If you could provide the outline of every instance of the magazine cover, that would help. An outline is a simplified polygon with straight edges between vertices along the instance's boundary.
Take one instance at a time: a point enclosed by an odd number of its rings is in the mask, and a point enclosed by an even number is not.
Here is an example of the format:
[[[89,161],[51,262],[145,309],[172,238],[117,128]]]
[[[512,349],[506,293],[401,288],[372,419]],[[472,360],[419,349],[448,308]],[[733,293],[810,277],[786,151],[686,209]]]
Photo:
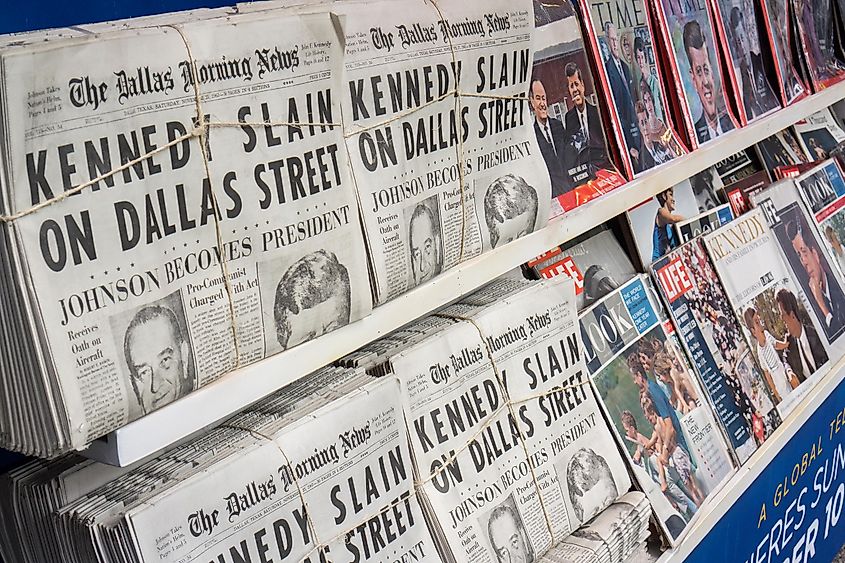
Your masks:
[[[734,217],[730,204],[724,204],[711,210],[702,213],[694,217],[674,224],[678,244],[683,244],[707,232],[714,230],[731,221]]]
[[[796,63],[793,58],[789,13],[790,9],[790,0],[760,0],[761,4],[765,31],[767,35],[777,78],[776,82],[783,106],[791,104],[809,95],[809,90],[801,78]]]
[[[804,55],[813,89],[817,92],[839,82],[845,78],[845,64],[838,59],[837,48],[835,44],[834,31],[835,22],[831,0],[792,0],[793,13],[797,22],[799,50]]]
[[[739,463],[744,463],[781,422],[772,397],[772,393],[754,361],[724,289],[708,256],[702,239],[698,238],[676,249],[652,265],[652,274],[694,368]]]
[[[780,103],[767,77],[760,41],[761,34],[758,28],[753,0],[712,0],[714,18],[725,53],[725,58],[728,69],[727,76],[732,82],[737,98],[738,118],[743,125],[780,107]]]
[[[769,170],[773,170],[779,167],[784,167],[807,163],[809,160],[807,154],[801,146],[791,128],[787,128],[761,141],[757,144],[758,150],[765,166]]]
[[[674,0],[655,0],[657,16],[665,45],[669,51],[666,57],[677,86],[676,93],[680,101],[680,108],[691,144],[695,148],[739,126],[731,112],[724,92],[722,71],[719,59],[718,40],[705,2],[678,2]]]
[[[734,154],[718,162],[714,167],[723,185],[731,184],[764,169],[759,157],[753,147],[749,147]]]
[[[841,278],[845,278],[845,249],[842,244],[845,239],[845,180],[839,167],[834,160],[828,160],[814,169],[802,175],[795,180],[796,185],[807,207],[810,211],[810,216],[833,264],[837,269]]]
[[[626,181],[612,163],[605,134],[595,85],[574,7],[570,0],[533,0],[535,27],[533,40],[534,58],[529,96],[533,118],[532,125],[540,150],[551,180],[552,192],[551,218],[557,216],[622,185]]]
[[[812,161],[821,161],[830,157],[830,153],[837,145],[845,140],[845,131],[839,126],[830,109],[826,108],[809,116],[805,119],[796,122],[793,126],[802,147]]]
[[[707,169],[646,201],[626,212],[626,216],[642,266],[647,266],[679,244],[674,225],[713,209],[721,203],[718,198],[713,184],[718,178],[712,169]]]
[[[717,490],[734,471],[724,439],[700,390],[661,318],[645,276],[638,276],[581,314],[580,321],[587,365],[593,384],[640,487],[649,498],[661,527],[671,544],[676,545],[707,496]]]
[[[803,395],[823,373],[829,357],[823,329],[814,316],[809,312],[811,308],[805,294],[794,280],[780,253],[777,238],[768,225],[762,209],[755,208],[722,228],[703,237],[706,247],[733,309],[771,392],[774,401],[782,418],[791,412]]]
[[[530,279],[550,278],[560,275],[567,275],[575,280],[576,306],[579,311],[597,301],[635,276],[636,271],[630,259],[610,229],[604,226],[599,226],[564,244],[549,251],[526,263],[531,272]]]
[[[749,196],[767,187],[771,182],[768,172],[760,171],[722,188],[722,197],[727,200],[731,207],[734,217],[738,217],[746,213],[752,206]]]
[[[580,0],[588,37],[597,66],[617,143],[626,172],[630,178],[686,152],[673,128],[665,89],[646,6],[644,0],[614,0],[598,3],[587,0]]]

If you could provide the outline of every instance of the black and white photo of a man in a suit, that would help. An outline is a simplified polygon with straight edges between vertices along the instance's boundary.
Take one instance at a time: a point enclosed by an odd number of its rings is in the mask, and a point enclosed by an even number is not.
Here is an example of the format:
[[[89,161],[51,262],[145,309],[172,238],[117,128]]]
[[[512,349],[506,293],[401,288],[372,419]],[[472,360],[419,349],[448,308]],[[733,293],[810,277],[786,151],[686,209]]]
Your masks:
[[[548,115],[548,107],[545,87],[539,79],[533,79],[531,83],[530,100],[531,107],[534,114],[534,131],[543,157],[549,173],[552,189],[552,197],[556,197],[571,190],[573,186],[564,163],[564,152],[568,150],[564,126],[559,120]]]
[[[692,20],[685,24],[683,31],[683,45],[689,63],[692,82],[700,101],[702,109],[701,116],[695,121],[695,132],[699,143],[704,143],[734,128],[734,124],[726,111],[719,115],[719,102],[722,98],[721,86],[716,82],[714,73],[718,72],[718,68],[714,68],[709,56],[708,47],[698,21]]]
[[[605,25],[605,39],[609,48],[609,57],[604,61],[607,77],[625,139],[628,147],[635,147],[639,145],[639,132],[636,122],[636,116],[634,108],[634,101],[631,90],[632,86],[631,71],[626,62],[622,60],[620,54],[618,33],[614,24],[608,21]]]
[[[777,307],[787,329],[787,339],[786,360],[799,383],[802,383],[828,361],[828,356],[816,331],[809,319],[803,320],[796,296],[789,290],[781,288],[776,295]]]
[[[806,279],[799,280],[807,291],[808,297],[814,301],[829,341],[834,340],[845,327],[845,295],[837,279],[832,272],[829,263],[823,258],[823,254],[815,238],[811,232],[806,232],[797,221],[793,220],[786,224],[786,235],[806,275]]]
[[[564,114],[564,122],[566,137],[570,146],[570,153],[565,153],[564,168],[567,173],[570,169],[580,166],[592,164],[597,167],[608,160],[605,147],[601,118],[598,108],[586,100],[585,93],[585,86],[580,69],[576,63],[570,61],[566,66],[564,71],[567,89],[574,105]]]

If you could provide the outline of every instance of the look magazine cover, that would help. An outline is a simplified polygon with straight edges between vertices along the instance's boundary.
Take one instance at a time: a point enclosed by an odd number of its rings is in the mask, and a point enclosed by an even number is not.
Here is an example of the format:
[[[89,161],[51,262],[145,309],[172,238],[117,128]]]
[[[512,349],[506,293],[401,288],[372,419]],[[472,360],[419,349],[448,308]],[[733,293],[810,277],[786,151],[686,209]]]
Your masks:
[[[832,262],[838,270],[841,277],[845,278],[845,249],[842,244],[845,239],[845,182],[841,169],[834,160],[827,160],[814,169],[802,175],[795,180],[796,185],[807,207],[811,211],[810,215]]]
[[[589,42],[596,61],[606,103],[611,116],[611,124],[626,172],[630,178],[686,153],[673,128],[663,79],[654,42],[646,4],[643,0],[621,0],[605,1],[581,0],[580,4]]]
[[[551,181],[552,193],[551,217],[557,216],[622,185],[626,180],[616,169],[611,158],[599,105],[599,99],[575,11],[570,0],[534,0],[534,60],[529,95],[532,114],[531,124]]]
[[[646,276],[638,276],[581,314],[580,321],[587,365],[594,387],[627,458],[636,480],[651,502],[662,530],[673,546],[679,541],[705,499],[722,485],[733,472],[733,465],[724,438],[700,389],[676,346],[671,323],[661,318],[661,312],[651,294],[652,290]]]

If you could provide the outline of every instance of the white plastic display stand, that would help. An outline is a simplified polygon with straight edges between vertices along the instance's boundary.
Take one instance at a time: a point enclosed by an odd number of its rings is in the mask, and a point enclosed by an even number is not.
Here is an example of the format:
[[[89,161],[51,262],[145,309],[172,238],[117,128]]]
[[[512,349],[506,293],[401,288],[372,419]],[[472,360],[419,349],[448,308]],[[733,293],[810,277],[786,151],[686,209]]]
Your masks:
[[[125,426],[96,441],[83,453],[88,457],[114,465],[125,466],[152,455],[216,423],[288,384],[388,333],[453,301],[536,256],[608,220],[661,191],[666,189],[845,97],[845,83],[841,83],[747,126],[724,135],[688,155],[650,172],[614,191],[552,221],[543,229],[463,263],[435,279],[375,309],[370,316],[287,351],[235,371],[173,403]]]

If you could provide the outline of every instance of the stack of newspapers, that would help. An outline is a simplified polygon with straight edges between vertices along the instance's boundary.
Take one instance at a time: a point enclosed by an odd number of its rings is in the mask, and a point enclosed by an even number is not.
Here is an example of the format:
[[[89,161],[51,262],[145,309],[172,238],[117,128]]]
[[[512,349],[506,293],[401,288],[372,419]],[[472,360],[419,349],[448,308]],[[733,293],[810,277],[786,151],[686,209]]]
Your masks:
[[[543,556],[540,563],[623,563],[645,542],[649,535],[649,521],[651,514],[651,507],[645,495],[637,490],[624,495],[618,500],[605,509],[588,523],[579,528]]]
[[[392,561],[397,560],[440,561],[414,490],[414,472],[396,379],[373,379],[360,371],[327,367],[257,404],[207,434],[131,469],[117,469],[72,457],[30,463],[6,476],[0,485],[4,559],[11,563],[150,561]]]
[[[510,278],[501,279],[382,342],[377,342],[342,360],[343,365],[360,367],[375,375],[399,380],[411,444],[420,482],[421,501],[432,522],[432,530],[444,558],[454,561],[533,561],[629,490],[631,484],[626,467],[589,385],[575,306],[574,282],[566,277],[536,283]]]
[[[548,218],[551,194],[525,101],[531,72],[533,23],[529,1],[476,3],[405,0],[398,2],[317,4],[291,9],[262,5],[242,12],[203,10],[0,38],[0,125],[4,137],[0,165],[0,291],[4,297],[0,401],[0,447],[46,457],[84,447],[96,438],[166,405],[238,368],[280,352],[366,316],[374,306],[429,281],[467,259],[542,227]]]

